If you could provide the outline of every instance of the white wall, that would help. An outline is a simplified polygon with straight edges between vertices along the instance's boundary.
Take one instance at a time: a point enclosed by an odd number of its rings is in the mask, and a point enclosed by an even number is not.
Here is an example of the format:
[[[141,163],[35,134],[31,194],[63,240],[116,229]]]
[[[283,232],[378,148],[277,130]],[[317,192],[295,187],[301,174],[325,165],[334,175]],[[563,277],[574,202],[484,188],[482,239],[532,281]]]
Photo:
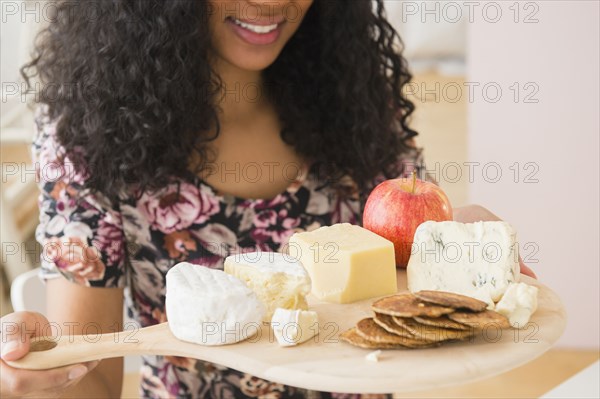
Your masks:
[[[433,69],[448,75],[463,75],[465,67],[464,63],[466,50],[466,33],[467,19],[463,17],[465,13],[465,6],[463,2],[455,1],[416,1],[384,0],[388,18],[401,37],[404,44],[404,56],[408,59],[412,72],[418,72],[427,71]]]
[[[539,247],[538,263],[531,263],[542,281],[559,293],[567,308],[569,322],[560,345],[574,347],[598,347],[600,338],[599,327],[599,248],[599,131],[599,3],[595,1],[535,1],[526,11],[520,2],[519,24],[514,22],[515,12],[507,8],[515,2],[496,2],[502,6],[502,16],[497,23],[487,22],[482,15],[482,5],[474,13],[475,21],[468,26],[468,81],[481,83],[495,82],[504,92],[497,104],[484,99],[480,85],[469,108],[469,157],[474,161],[499,163],[503,174],[499,182],[490,184],[483,179],[481,169],[470,186],[470,201],[486,205],[514,224],[522,242],[530,242]],[[539,167],[536,176],[538,183],[524,183],[525,174],[534,170]],[[519,161],[521,172],[517,183],[513,182],[514,172],[508,167]],[[520,97],[516,103],[510,87],[516,81],[521,85]],[[538,103],[525,103],[524,94],[533,92],[536,87],[540,90],[530,98]],[[534,12],[537,23],[523,23],[523,17]],[[493,7],[488,7],[486,16],[489,21],[496,20]],[[526,162],[534,162],[528,171],[522,168]],[[491,168],[487,180],[494,178]],[[528,82],[533,82],[527,89],[522,88]],[[489,96],[494,97],[490,86]],[[526,253],[532,253],[532,245]]]

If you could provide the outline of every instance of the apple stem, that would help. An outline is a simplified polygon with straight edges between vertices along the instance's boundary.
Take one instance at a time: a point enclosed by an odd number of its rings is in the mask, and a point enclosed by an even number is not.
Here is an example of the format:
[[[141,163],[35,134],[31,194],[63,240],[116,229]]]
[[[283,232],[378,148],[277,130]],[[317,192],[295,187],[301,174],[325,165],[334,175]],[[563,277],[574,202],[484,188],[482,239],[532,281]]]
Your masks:
[[[416,172],[414,169],[412,172],[412,189],[411,193],[413,194],[415,193],[416,181]]]

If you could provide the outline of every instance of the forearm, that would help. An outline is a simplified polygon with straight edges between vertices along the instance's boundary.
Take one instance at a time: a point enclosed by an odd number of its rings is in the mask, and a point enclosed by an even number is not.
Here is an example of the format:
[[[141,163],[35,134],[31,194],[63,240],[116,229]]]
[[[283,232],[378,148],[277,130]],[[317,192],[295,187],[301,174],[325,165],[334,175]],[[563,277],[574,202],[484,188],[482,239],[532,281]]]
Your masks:
[[[56,278],[47,281],[47,308],[49,320],[53,320],[58,326],[68,326],[68,334],[79,335],[87,335],[86,326],[92,326],[96,328],[98,333],[113,333],[122,330],[123,310],[123,294],[121,288],[92,288],[74,284],[64,279]],[[63,396],[69,398],[120,398],[123,378],[123,358],[103,359],[94,370],[87,375],[78,383],[67,390],[68,394]]]

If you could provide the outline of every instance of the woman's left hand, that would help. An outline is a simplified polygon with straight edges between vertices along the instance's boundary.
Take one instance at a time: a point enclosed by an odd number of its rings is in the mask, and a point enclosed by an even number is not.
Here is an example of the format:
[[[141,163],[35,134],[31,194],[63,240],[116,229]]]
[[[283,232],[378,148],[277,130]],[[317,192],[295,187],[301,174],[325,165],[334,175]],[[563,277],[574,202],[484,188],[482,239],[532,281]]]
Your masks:
[[[453,216],[455,221],[466,223],[471,223],[479,221],[500,221],[501,219],[490,211],[483,207],[478,205],[469,205],[467,206],[453,209]],[[519,257],[520,269],[521,273],[537,279],[536,275],[529,267],[525,265],[520,255]]]

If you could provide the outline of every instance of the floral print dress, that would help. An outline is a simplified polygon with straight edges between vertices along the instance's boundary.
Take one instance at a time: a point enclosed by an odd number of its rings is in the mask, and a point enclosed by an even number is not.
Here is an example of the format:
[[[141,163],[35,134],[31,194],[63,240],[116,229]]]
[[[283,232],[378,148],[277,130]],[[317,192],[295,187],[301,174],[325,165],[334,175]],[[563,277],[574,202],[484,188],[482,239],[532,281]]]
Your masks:
[[[269,200],[239,198],[220,194],[194,175],[180,179],[156,194],[130,195],[113,205],[102,196],[84,189],[85,175],[76,172],[56,137],[56,125],[40,114],[35,121],[37,129],[33,149],[40,187],[40,223],[35,236],[44,247],[42,255],[42,278],[47,279],[62,276],[73,282],[92,287],[124,287],[129,315],[145,327],[166,321],[165,308],[165,276],[168,270],[178,262],[185,261],[204,267],[222,269],[224,257],[248,250],[279,251],[293,233],[341,222],[360,223],[364,196],[359,196],[349,178],[336,185],[321,184],[310,174],[290,185],[286,191]],[[188,358],[164,356],[143,356],[140,393],[143,398],[328,398],[383,397],[379,395],[355,395],[315,392],[267,381],[219,365]],[[418,150],[402,159],[407,164],[406,173],[422,164]]]

